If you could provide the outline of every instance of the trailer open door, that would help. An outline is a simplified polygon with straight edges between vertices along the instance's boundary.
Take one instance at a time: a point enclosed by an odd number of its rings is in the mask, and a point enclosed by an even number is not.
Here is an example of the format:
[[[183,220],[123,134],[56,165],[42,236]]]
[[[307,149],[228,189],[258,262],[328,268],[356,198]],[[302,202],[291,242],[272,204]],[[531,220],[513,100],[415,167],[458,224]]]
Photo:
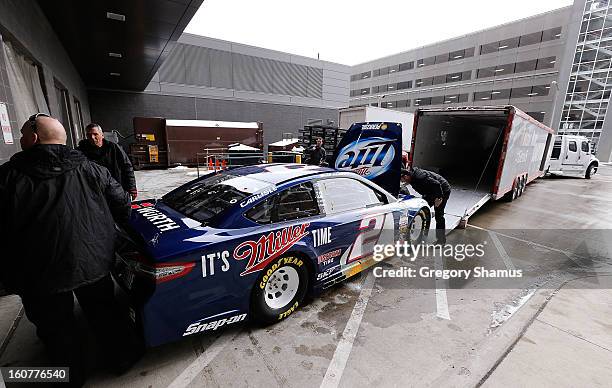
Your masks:
[[[413,166],[436,172],[446,178],[452,186],[452,192],[445,209],[446,228],[452,229],[459,225],[462,219],[466,219],[492,198],[492,188],[496,181],[505,135],[508,129],[508,111],[500,109],[493,111],[458,110],[451,113],[447,111],[418,111],[415,116],[412,152],[409,158]]]

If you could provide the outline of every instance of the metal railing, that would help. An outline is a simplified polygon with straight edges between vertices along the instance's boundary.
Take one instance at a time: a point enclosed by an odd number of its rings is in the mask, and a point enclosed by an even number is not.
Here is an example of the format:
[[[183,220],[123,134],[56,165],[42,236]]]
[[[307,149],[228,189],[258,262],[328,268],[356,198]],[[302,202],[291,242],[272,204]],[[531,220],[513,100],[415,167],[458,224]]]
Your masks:
[[[266,153],[262,152],[232,152],[222,148],[206,149],[201,152],[196,153],[196,160],[197,176],[200,177],[200,169],[208,172],[217,171],[229,168],[269,163],[302,163],[302,154],[297,152],[283,151],[270,152]]]

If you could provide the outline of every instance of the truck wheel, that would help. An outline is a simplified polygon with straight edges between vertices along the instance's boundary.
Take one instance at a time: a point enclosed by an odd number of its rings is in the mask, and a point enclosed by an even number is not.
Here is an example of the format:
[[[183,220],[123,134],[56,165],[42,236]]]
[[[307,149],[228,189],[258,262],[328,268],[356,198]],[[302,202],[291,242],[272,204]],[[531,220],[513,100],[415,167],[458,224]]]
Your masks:
[[[526,188],[526,184],[527,180],[526,176],[522,176],[519,180],[520,184],[520,187],[518,195],[520,198],[524,192]]]
[[[519,185],[519,181],[518,178],[516,178],[513,184],[512,190],[505,194],[505,199],[507,202],[511,202],[517,198],[518,196]]]
[[[409,242],[410,244],[414,243],[418,243],[424,241],[428,234],[430,221],[425,208],[421,208],[417,214],[413,218],[410,223],[409,227],[405,240]]]
[[[593,163],[591,164],[590,164],[586,171],[585,176],[586,179],[591,179],[591,178],[597,171],[597,166]]]
[[[274,261],[264,269],[255,284],[252,292],[251,305],[251,318],[257,323],[266,325],[283,320],[297,309],[303,302],[307,292],[309,276],[307,266],[303,259],[292,255],[286,255]]]

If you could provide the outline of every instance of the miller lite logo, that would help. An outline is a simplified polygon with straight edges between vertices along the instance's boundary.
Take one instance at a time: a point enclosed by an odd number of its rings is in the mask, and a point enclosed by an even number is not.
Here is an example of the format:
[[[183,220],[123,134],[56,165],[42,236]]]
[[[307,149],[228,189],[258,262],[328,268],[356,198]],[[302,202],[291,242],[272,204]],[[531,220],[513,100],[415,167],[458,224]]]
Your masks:
[[[235,248],[233,255],[236,260],[241,260],[248,259],[245,270],[239,275],[244,276],[259,271],[265,268],[267,264],[287,251],[298,241],[308,233],[306,230],[310,224],[305,222],[305,224],[290,226],[278,231],[272,232],[261,236],[257,241],[249,240],[242,243]]]
[[[386,172],[390,168],[395,155],[395,150],[393,146],[395,141],[391,139],[379,137],[372,137],[362,140],[357,140],[348,144],[339,151],[335,166],[338,169],[349,170],[358,174],[368,179],[372,179]]]

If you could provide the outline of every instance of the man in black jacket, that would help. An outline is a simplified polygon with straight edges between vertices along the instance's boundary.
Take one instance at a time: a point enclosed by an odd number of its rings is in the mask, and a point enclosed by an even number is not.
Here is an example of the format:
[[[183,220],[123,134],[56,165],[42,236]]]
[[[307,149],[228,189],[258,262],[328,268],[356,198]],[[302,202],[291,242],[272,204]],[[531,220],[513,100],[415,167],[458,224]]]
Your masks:
[[[307,163],[311,165],[315,165],[317,166],[322,165],[326,165],[326,152],[325,147],[324,149],[322,145],[324,140],[320,137],[315,137],[315,145],[307,149],[308,159]]]
[[[77,327],[73,310],[73,292],[115,371],[125,370],[138,356],[141,349],[135,350],[138,343],[127,317],[116,304],[110,271],[114,260],[114,220],[125,222],[130,214],[130,197],[111,176],[107,169],[89,161],[81,152],[69,149],[66,145],[66,133],[60,122],[43,114],[32,115],[22,128],[21,151],[0,167],[0,246],[4,247],[0,261],[0,280],[10,292],[20,295],[27,317],[37,327],[37,334],[45,345],[52,361],[59,366],[70,366],[70,378],[72,386],[79,386],[85,379],[85,353],[77,334]]]
[[[124,190],[130,193],[132,200],[135,200],[137,196],[137,188],[133,168],[128,156],[119,145],[104,139],[104,135],[102,129],[98,124],[91,123],[86,126],[87,139],[80,142],[78,148],[82,152],[92,161],[107,168],[110,172],[112,177],[121,184]]]
[[[438,174],[433,172],[414,167],[401,170],[401,181],[405,184],[409,184],[426,200],[429,205],[434,207],[436,224],[436,237],[438,243],[446,243],[445,230],[445,222],[444,213],[446,205],[451,193],[451,187],[447,180]]]

